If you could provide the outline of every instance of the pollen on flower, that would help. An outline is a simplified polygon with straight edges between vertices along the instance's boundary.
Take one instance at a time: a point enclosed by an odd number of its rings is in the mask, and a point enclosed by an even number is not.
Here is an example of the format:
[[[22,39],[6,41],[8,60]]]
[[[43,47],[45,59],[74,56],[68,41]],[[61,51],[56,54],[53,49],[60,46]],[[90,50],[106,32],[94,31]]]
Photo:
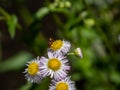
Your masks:
[[[38,64],[34,62],[32,62],[28,67],[28,73],[31,75],[36,75],[39,69],[38,68]]]
[[[56,89],[54,90],[68,90],[68,86],[65,82],[61,82],[56,85]]]
[[[61,66],[61,62],[57,59],[55,58],[53,58],[49,60],[48,63],[48,67],[54,71],[58,70]]]
[[[50,47],[52,50],[56,50],[60,49],[63,45],[63,41],[59,40],[57,40],[53,42]]]

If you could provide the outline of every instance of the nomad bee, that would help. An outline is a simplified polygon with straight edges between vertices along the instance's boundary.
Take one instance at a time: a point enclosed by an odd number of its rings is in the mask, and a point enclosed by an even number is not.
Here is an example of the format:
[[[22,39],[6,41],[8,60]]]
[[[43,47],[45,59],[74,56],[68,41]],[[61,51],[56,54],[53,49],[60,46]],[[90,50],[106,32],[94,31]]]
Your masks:
[[[48,45],[49,48],[51,45],[55,40],[53,38],[49,38]]]

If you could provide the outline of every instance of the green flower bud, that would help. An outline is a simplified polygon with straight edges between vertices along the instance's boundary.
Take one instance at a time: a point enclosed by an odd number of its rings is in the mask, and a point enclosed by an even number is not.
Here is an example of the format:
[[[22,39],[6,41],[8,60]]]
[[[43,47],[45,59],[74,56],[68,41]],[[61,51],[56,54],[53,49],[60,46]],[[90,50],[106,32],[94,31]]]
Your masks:
[[[76,48],[74,52],[75,55],[81,57],[79,58],[83,58],[83,57],[82,53],[81,48]]]

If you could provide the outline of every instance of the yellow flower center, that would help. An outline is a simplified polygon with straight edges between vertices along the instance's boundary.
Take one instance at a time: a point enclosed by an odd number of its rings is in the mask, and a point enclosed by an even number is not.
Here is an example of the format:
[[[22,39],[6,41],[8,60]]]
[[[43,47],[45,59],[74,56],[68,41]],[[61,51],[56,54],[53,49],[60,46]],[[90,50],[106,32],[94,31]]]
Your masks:
[[[63,82],[61,82],[56,85],[56,89],[54,90],[68,90],[68,86],[67,83]]]
[[[57,40],[53,42],[50,47],[52,50],[57,50],[61,48],[63,44],[63,41],[59,40]]]
[[[30,65],[29,63],[28,69],[28,73],[31,75],[36,75],[39,69],[38,68],[38,64],[34,62],[33,61]]]
[[[59,68],[60,70],[61,64],[61,63],[58,59],[54,58],[53,58],[49,60],[48,63],[48,67],[54,71],[58,70]]]

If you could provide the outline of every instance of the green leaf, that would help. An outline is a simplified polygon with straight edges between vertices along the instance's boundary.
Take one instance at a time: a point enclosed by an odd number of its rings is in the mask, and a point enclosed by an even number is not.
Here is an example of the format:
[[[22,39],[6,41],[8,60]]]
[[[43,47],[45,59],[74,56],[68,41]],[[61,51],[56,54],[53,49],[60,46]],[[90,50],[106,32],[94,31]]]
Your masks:
[[[17,17],[15,15],[11,15],[11,17],[7,19],[8,30],[12,39],[13,37],[14,39],[16,27],[18,22]]]
[[[31,86],[32,88],[32,83],[28,82],[26,84],[22,86],[19,90],[30,90]]]
[[[30,11],[27,7],[26,9],[26,6],[20,6],[19,8],[19,12],[22,19],[26,26],[28,26],[32,24],[34,20]]]
[[[72,75],[72,79],[75,81],[77,81],[83,78],[82,77],[80,74],[81,73],[73,73]]]
[[[16,70],[20,69],[25,66],[26,61],[30,60],[30,59],[32,56],[30,53],[22,51],[22,52],[19,53],[5,61],[0,63],[0,72],[11,71],[12,70]]]
[[[51,79],[49,77],[46,77],[42,80],[43,81],[31,90],[48,90],[48,87]]]
[[[45,7],[41,8],[36,12],[35,17],[39,19],[42,19],[45,15],[49,13],[49,8]]]
[[[118,73],[118,72],[114,70],[115,71],[111,71],[110,76],[111,81],[117,84],[120,84],[120,73]]]

